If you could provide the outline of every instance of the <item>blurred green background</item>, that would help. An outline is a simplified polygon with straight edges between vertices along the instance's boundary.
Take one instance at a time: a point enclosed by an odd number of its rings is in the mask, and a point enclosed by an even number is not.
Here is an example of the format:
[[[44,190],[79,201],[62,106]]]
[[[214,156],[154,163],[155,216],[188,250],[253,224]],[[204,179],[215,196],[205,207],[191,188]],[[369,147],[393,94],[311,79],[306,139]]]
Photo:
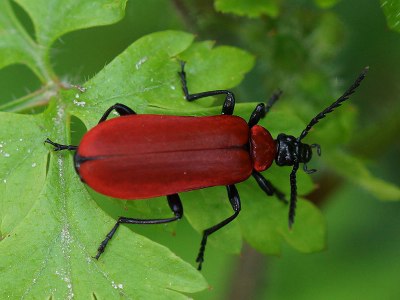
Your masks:
[[[282,105],[295,105],[298,98],[313,97],[324,103],[346,87],[366,65],[370,66],[369,76],[351,101],[357,107],[359,121],[348,146],[357,156],[368,161],[369,169],[379,177],[399,185],[400,140],[397,135],[400,131],[399,113],[400,109],[400,33],[389,30],[379,2],[358,0],[341,1],[332,7],[323,9],[312,1],[282,1],[280,14],[275,18],[263,16],[253,19],[215,12],[213,1],[193,1],[133,0],[128,2],[125,19],[115,25],[93,28],[67,34],[54,45],[52,62],[58,74],[74,83],[82,83],[95,74],[140,36],[160,30],[175,29],[196,33],[199,40],[215,40],[217,44],[233,45],[253,53],[257,60],[255,68],[235,91],[239,101],[265,101],[274,89],[280,88],[285,91]],[[398,235],[400,224],[400,206],[398,202],[380,202],[357,186],[344,182],[324,169],[315,178],[320,188],[308,197],[320,205],[327,220],[328,234],[327,249],[320,253],[308,255],[300,254],[286,247],[281,257],[265,257],[246,246],[239,257],[222,253],[210,245],[207,254],[207,265],[203,272],[212,287],[193,298],[202,299],[400,299],[400,287],[398,280],[400,273],[400,239]],[[167,232],[138,227],[138,231],[167,246],[187,261],[193,261],[198,246],[195,231],[184,221],[178,225],[174,236]],[[27,67],[16,65],[0,70],[0,99],[4,103],[39,88],[39,82]],[[33,32],[29,18],[15,3],[13,6],[29,31]],[[315,94],[314,84],[321,93]],[[330,84],[319,84],[323,80]]]

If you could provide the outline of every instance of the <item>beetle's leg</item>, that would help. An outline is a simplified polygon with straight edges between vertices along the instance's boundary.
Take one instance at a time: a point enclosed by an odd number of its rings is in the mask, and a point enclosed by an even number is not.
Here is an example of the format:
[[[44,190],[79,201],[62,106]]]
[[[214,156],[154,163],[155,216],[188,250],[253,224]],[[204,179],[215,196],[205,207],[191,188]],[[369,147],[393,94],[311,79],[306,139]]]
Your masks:
[[[56,143],[52,141],[48,138],[44,141],[44,143],[48,143],[54,146],[54,151],[68,150],[73,151],[77,149],[78,147],[79,146],[69,145],[65,145]]]
[[[204,254],[208,236],[220,229],[229,223],[237,217],[241,209],[240,197],[236,188],[234,184],[226,186],[228,194],[229,200],[234,211],[234,214],[228,218],[217,224],[203,231],[203,236],[201,242],[200,249],[196,260],[199,264],[198,266],[198,270],[201,270],[202,264],[204,260]]]
[[[172,222],[182,218],[183,214],[183,207],[180,198],[178,194],[167,195],[167,200],[169,205],[171,209],[174,214],[174,217],[162,219],[138,219],[123,217],[119,217],[116,223],[110,232],[106,236],[106,237],[102,242],[98,248],[98,252],[94,258],[98,259],[104,251],[109,241],[113,236],[118,228],[120,224],[160,224]]]
[[[235,99],[234,95],[231,91],[225,90],[215,90],[192,94],[189,93],[187,85],[186,74],[184,70],[185,62],[181,61],[181,71],[179,72],[178,73],[180,77],[182,85],[182,88],[185,95],[186,100],[191,101],[206,97],[219,95],[224,94],[226,95],[224,103],[222,109],[221,113],[225,115],[232,115],[234,110],[235,103]]]
[[[270,196],[274,195],[281,201],[287,204],[288,204],[288,200],[286,199],[284,194],[274,186],[271,182],[264,178],[264,176],[260,173],[254,170],[253,169],[252,175],[255,179],[260,187],[266,194]]]
[[[100,123],[106,120],[111,112],[115,109],[120,116],[127,115],[136,114],[136,112],[132,110],[132,109],[125,105],[123,104],[117,103],[108,108],[100,119],[98,123]]]
[[[258,104],[252,113],[250,118],[248,124],[250,128],[257,124],[261,118],[264,118],[269,111],[273,105],[280,97],[282,93],[282,91],[278,90],[272,95],[266,105],[263,103]]]

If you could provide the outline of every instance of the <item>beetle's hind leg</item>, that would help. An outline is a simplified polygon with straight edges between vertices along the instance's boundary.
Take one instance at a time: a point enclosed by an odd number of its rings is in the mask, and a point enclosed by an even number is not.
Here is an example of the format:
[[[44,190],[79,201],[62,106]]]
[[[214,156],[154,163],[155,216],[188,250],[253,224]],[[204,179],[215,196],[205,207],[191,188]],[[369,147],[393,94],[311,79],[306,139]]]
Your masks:
[[[228,115],[232,115],[234,111],[235,102],[235,98],[233,93],[231,91],[227,90],[215,90],[192,94],[189,93],[187,85],[186,74],[184,70],[185,65],[185,61],[181,61],[181,71],[179,72],[178,73],[180,77],[182,85],[182,89],[184,93],[185,97],[185,99],[189,101],[193,101],[202,98],[224,94],[226,95],[224,103],[222,109],[221,114]]]
[[[104,251],[107,245],[110,240],[114,235],[119,227],[120,224],[160,224],[172,222],[182,218],[183,214],[183,207],[180,198],[178,194],[167,195],[167,200],[172,212],[174,213],[174,217],[162,219],[139,219],[123,217],[120,217],[110,232],[106,236],[106,237],[99,246],[97,255],[93,258],[98,259]]]
[[[278,199],[286,204],[288,204],[289,203],[284,194],[278,189],[260,173],[254,170],[253,171],[252,176],[254,177],[260,187],[267,195],[271,196],[275,195]]]
[[[106,120],[112,111],[115,110],[120,116],[136,114],[136,112],[124,104],[117,103],[108,108],[100,119],[98,123],[100,123]]]
[[[78,147],[79,146],[71,145],[65,145],[57,143],[56,143],[52,141],[48,138],[43,142],[46,143],[50,144],[55,147],[54,148],[53,150],[56,151],[66,150],[73,151],[77,149]]]
[[[234,211],[234,214],[221,222],[205,230],[204,230],[199,252],[196,260],[199,264],[198,266],[198,270],[201,270],[204,259],[204,254],[208,236],[220,229],[235,219],[238,215],[241,209],[240,197],[236,188],[234,184],[226,186],[228,194],[229,200]]]

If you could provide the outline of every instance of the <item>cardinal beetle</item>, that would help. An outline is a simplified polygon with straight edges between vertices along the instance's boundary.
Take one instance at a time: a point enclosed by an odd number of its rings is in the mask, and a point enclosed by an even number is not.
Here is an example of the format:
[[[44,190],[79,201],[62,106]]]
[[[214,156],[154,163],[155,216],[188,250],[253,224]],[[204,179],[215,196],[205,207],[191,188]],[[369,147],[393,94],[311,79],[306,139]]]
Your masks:
[[[54,151],[67,150],[76,150],[74,157],[75,168],[82,181],[99,193],[121,199],[141,199],[165,196],[174,216],[169,218],[157,219],[140,219],[120,217],[99,247],[95,258],[98,259],[115,233],[120,224],[158,224],[171,222],[180,219],[183,215],[183,207],[178,193],[214,186],[225,186],[234,214],[219,223],[204,230],[197,259],[198,269],[201,270],[208,236],[225,226],[237,217],[241,209],[241,203],[235,184],[253,176],[260,187],[267,195],[274,195],[283,202],[288,202],[280,191],[260,173],[270,167],[274,160],[278,166],[292,166],[290,177],[289,228],[294,222],[297,195],[296,174],[301,162],[305,172],[312,173],[317,170],[307,168],[307,163],[311,160],[313,147],[320,156],[320,146],[316,144],[309,145],[301,142],[316,123],[348,99],[365,77],[368,66],[342,96],[314,117],[298,137],[280,133],[275,140],[268,131],[256,123],[267,114],[282,92],[275,93],[266,105],[262,103],[258,104],[252,113],[248,122],[237,116],[233,116],[235,101],[234,94],[228,90],[216,90],[193,94],[189,93],[184,69],[185,65],[182,61],[179,74],[186,101],[194,101],[201,98],[224,94],[225,98],[221,114],[216,116],[196,117],[157,115],[137,115],[131,108],[118,103],[107,109],[96,126],[87,132],[78,146],[57,144],[48,139],[44,142],[54,145]],[[107,120],[108,116],[114,109],[121,117]]]

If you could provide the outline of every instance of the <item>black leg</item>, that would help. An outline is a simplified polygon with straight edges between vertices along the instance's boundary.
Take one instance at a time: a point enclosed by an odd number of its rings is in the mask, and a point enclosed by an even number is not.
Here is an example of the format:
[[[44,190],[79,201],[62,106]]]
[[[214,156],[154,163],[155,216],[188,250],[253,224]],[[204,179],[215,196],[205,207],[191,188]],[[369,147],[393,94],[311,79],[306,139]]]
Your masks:
[[[120,224],[160,224],[172,222],[182,218],[183,214],[183,207],[180,198],[178,194],[167,195],[167,200],[169,205],[171,209],[174,214],[174,217],[162,219],[136,219],[132,218],[120,217],[110,232],[106,236],[106,237],[102,242],[98,248],[98,252],[94,258],[98,259],[104,251],[109,241],[113,236],[118,228]]]
[[[54,148],[53,150],[56,151],[66,150],[73,151],[77,149],[78,147],[79,146],[69,145],[65,145],[56,143],[52,141],[48,138],[44,141],[44,143],[48,143],[55,147]]]
[[[181,61],[181,71],[179,72],[178,73],[180,77],[182,85],[182,88],[185,95],[186,100],[191,101],[206,97],[219,95],[223,94],[227,95],[226,96],[222,109],[221,113],[225,115],[232,115],[234,110],[235,103],[235,99],[234,95],[231,91],[225,90],[220,90],[208,91],[199,93],[191,94],[189,93],[187,85],[186,74],[184,70],[185,62]]]
[[[294,222],[296,206],[297,204],[297,186],[296,173],[299,167],[299,163],[297,162],[296,161],[291,172],[290,177],[291,194],[290,198],[289,213],[289,228],[291,228]]]
[[[273,94],[266,105],[263,103],[258,104],[252,113],[250,118],[248,124],[250,128],[257,124],[260,120],[262,118],[264,118],[269,111],[273,105],[280,97],[282,93],[283,92],[279,90]]]
[[[271,182],[264,178],[262,174],[254,170],[253,171],[252,176],[254,177],[260,187],[266,194],[270,196],[274,195],[281,201],[287,204],[288,202],[283,193],[275,187],[273,186]]]
[[[252,113],[248,122],[249,129],[250,128],[251,128],[259,122],[261,118],[265,117],[266,113],[265,111],[265,107],[264,103],[259,103],[261,104],[258,104]]]
[[[234,214],[228,218],[217,224],[205,230],[204,230],[202,239],[199,252],[196,261],[199,265],[198,266],[198,270],[201,270],[204,259],[204,254],[208,236],[220,229],[229,223],[237,217],[241,209],[240,197],[236,188],[235,185],[226,186],[228,194],[229,200],[234,211]]]
[[[108,108],[100,119],[98,123],[100,123],[106,120],[110,113],[115,109],[120,116],[127,115],[136,114],[136,112],[132,110],[132,109],[125,105],[124,104],[116,103],[116,104]]]

